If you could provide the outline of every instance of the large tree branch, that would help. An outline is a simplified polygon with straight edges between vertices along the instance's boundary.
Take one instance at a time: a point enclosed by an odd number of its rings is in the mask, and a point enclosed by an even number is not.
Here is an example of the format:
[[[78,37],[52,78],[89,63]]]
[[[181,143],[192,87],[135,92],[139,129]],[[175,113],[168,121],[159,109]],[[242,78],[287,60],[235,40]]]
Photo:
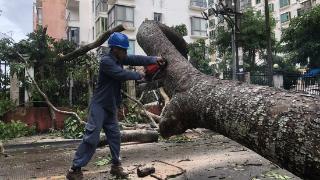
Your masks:
[[[81,47],[77,49],[72,52],[62,56],[57,59],[64,61],[69,60],[70,60],[74,59],[85,54],[89,51],[100,46],[101,45],[109,38],[111,34],[115,32],[119,32],[123,31],[128,28],[127,27],[128,25],[124,23],[124,24],[119,25],[105,32],[95,41],[91,43]]]
[[[234,81],[220,80],[210,76],[204,75],[194,68],[177,50],[178,46],[162,30],[157,23],[150,21],[145,21],[140,27],[138,31],[137,38],[139,44],[148,55],[160,55],[168,61],[168,65],[165,70],[164,83],[164,87],[166,91],[172,98],[165,109],[159,126],[161,135],[168,137],[172,135],[183,133],[186,129],[190,129],[199,127],[211,129],[220,133],[248,147],[272,161],[286,168],[292,172],[302,177],[310,179],[320,179],[320,138],[319,134],[320,128],[320,98],[316,96],[298,94],[272,88],[252,85]]]

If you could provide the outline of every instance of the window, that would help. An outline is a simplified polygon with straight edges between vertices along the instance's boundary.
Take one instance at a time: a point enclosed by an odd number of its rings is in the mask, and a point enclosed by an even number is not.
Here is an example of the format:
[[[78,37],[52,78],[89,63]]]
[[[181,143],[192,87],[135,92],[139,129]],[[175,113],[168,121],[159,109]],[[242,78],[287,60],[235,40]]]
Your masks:
[[[207,3],[206,0],[191,0],[190,3],[191,6],[195,6],[205,8],[207,7]]]
[[[298,10],[297,8],[297,15],[298,17],[303,15],[304,13],[304,9],[303,11],[300,7]]]
[[[78,45],[79,45],[79,28],[77,27],[69,27],[68,30],[68,40],[73,42]]]
[[[96,28],[96,36],[98,37],[99,35],[107,30],[107,18],[103,17],[99,17],[96,22],[95,24]]]
[[[192,17],[191,20],[191,35],[206,36],[207,36],[206,24],[206,20],[202,18],[194,17]]]
[[[210,28],[214,28],[215,24],[215,19],[211,19],[210,21],[209,19],[209,26]]]
[[[209,30],[209,35],[210,39],[215,39],[216,38],[216,34],[215,30],[211,30],[210,32]]]
[[[311,0],[308,0],[302,3],[303,9],[308,10],[312,8],[312,4]]]
[[[256,4],[262,3],[261,2],[261,0],[256,0]]]
[[[127,54],[131,55],[135,54],[135,41],[133,40],[129,40],[129,48],[127,50]]]
[[[162,22],[161,13],[154,13],[154,20],[158,22]]]
[[[269,12],[274,12],[274,4],[272,3],[270,4],[269,5]]]
[[[38,20],[37,18],[38,25],[42,25],[43,19],[42,12],[42,8],[37,8],[37,16]]]
[[[128,25],[133,27],[134,25],[134,8],[125,6],[116,5],[109,11],[108,16],[108,28],[111,28],[123,23],[126,22]]]
[[[290,20],[291,18],[291,13],[290,12],[286,12],[286,13],[281,14],[280,19],[281,23],[284,23]]]
[[[106,0],[95,0],[95,12],[96,18],[100,12],[106,12],[108,11],[108,7],[107,2]]]
[[[280,8],[287,6],[290,4],[290,0],[280,0]]]

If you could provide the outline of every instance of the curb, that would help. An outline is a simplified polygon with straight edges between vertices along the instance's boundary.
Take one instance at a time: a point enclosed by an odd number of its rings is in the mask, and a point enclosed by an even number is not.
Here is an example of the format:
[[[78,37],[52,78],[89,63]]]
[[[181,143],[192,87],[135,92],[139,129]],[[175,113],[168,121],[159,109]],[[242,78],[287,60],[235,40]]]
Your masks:
[[[55,146],[62,147],[74,145],[78,145],[82,140],[83,139],[73,139],[69,140],[53,141],[36,142],[32,143],[10,144],[4,144],[4,148],[6,152],[10,151],[14,151],[28,149],[32,149],[37,147],[46,146]]]

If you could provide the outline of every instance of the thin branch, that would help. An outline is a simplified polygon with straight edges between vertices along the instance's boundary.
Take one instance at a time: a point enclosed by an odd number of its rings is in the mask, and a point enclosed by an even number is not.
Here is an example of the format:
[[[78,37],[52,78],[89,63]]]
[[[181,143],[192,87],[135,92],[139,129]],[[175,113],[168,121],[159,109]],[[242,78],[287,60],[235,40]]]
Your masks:
[[[159,160],[155,160],[152,162],[159,162],[164,164],[169,165],[173,167],[177,168],[181,171],[180,172],[175,174],[169,175],[164,179],[166,179],[173,178],[181,175],[185,173],[187,171],[185,170],[180,167],[166,162]]]
[[[161,87],[160,88],[159,87],[160,93],[164,99],[165,102],[161,112],[160,114],[160,118],[162,116],[167,105],[170,101],[170,99],[166,92],[165,91],[163,87]]]
[[[155,122],[159,123],[161,119],[161,116],[159,116],[155,114],[148,111],[144,112],[146,111],[141,110],[140,114],[141,113],[143,115],[148,116],[146,117],[151,116],[155,121]]]
[[[144,90],[141,94],[140,98],[138,100],[140,103],[142,99],[144,96],[145,92]],[[137,105],[137,104],[136,102],[133,106],[134,109]]]
[[[28,76],[31,80],[32,82],[35,86],[38,91],[42,96],[45,100],[48,105],[55,111],[60,113],[72,115],[76,117],[81,124],[86,124],[86,122],[81,119],[78,115],[77,113],[73,112],[60,110],[55,107],[50,101],[46,94],[41,90],[37,83],[32,77],[28,71],[26,70]],[[25,63],[26,67],[28,67],[28,64],[26,60],[20,53],[16,52],[16,53],[21,60]]]
[[[77,49],[72,52],[67,54],[60,57],[58,57],[58,60],[64,61],[74,59],[85,54],[89,51],[100,46],[101,45],[109,38],[112,33],[116,32],[120,32],[125,30],[129,27],[128,26],[125,22],[124,24],[119,25],[105,32],[95,41],[91,43],[81,47]]]
[[[157,176],[158,175],[152,174],[150,176],[158,180],[164,180],[162,178]]]
[[[159,129],[159,127],[154,120],[150,115],[151,114],[146,113],[149,112],[144,108],[142,103],[129,95],[125,92],[123,91],[121,91],[122,93],[123,94],[131,100],[135,102],[140,106],[151,122],[151,126],[155,128]]]
[[[159,88],[161,96],[164,98],[165,105],[167,105],[169,103],[170,99],[166,92],[165,91],[163,87],[161,87]]]

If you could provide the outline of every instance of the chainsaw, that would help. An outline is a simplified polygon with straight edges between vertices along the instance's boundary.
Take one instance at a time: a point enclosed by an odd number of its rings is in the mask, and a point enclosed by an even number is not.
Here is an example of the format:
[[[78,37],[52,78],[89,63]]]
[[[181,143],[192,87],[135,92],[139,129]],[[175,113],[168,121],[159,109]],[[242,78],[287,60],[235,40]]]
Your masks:
[[[165,61],[165,62],[163,65],[159,65],[158,63],[145,66],[144,65],[145,81],[150,82],[155,81],[153,80],[157,80],[161,78],[161,72],[165,69],[167,65],[167,61]]]

